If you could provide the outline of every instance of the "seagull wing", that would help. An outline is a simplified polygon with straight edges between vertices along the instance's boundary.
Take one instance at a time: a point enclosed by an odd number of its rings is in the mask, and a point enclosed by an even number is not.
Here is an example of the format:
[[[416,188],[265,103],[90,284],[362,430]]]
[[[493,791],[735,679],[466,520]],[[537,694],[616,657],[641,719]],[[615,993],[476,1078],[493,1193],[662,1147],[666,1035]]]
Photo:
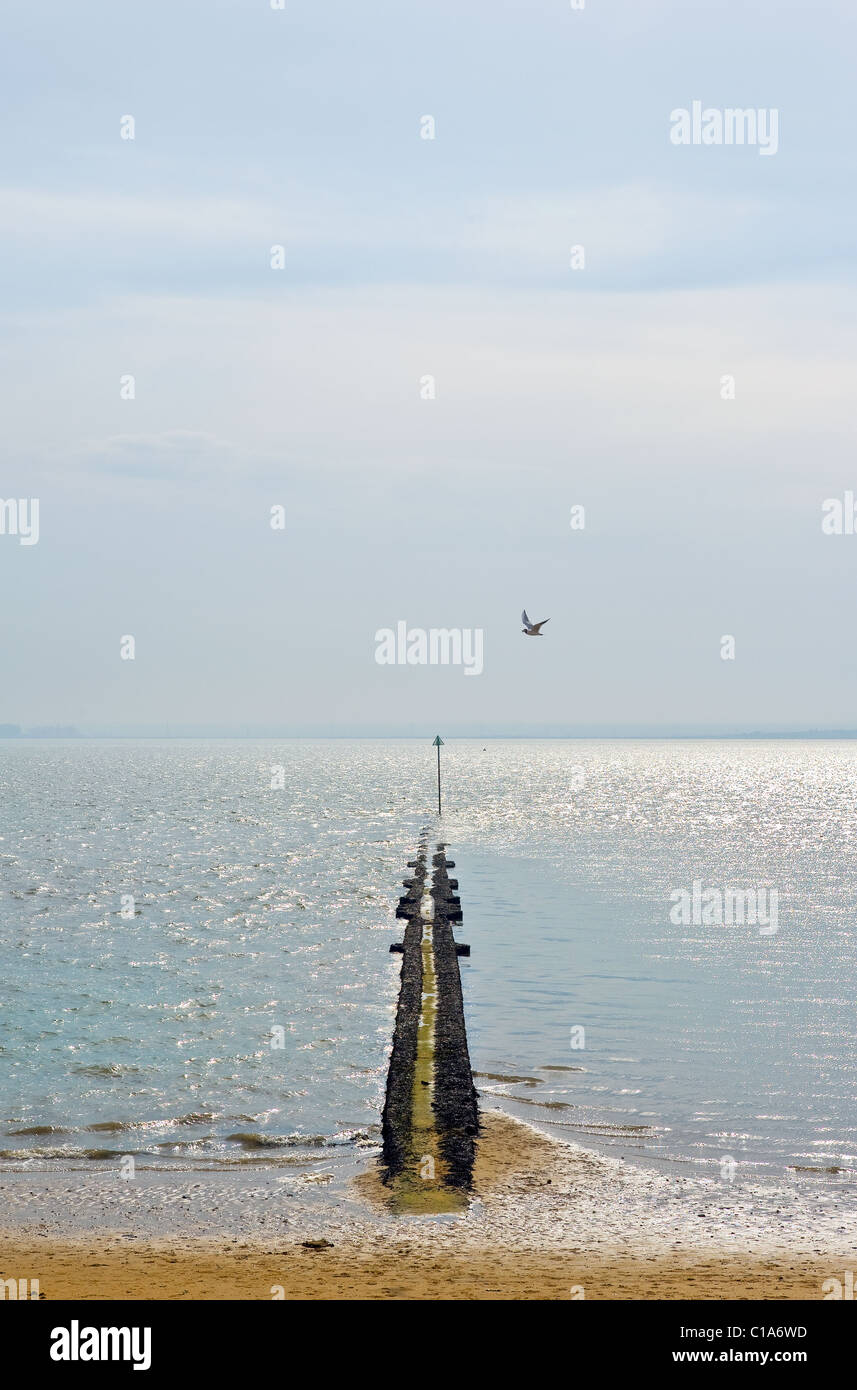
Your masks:
[[[546,619],[532,625],[534,632],[538,633],[540,630],[550,619]]]
[[[522,621],[528,629],[531,625],[526,610],[522,611]]]

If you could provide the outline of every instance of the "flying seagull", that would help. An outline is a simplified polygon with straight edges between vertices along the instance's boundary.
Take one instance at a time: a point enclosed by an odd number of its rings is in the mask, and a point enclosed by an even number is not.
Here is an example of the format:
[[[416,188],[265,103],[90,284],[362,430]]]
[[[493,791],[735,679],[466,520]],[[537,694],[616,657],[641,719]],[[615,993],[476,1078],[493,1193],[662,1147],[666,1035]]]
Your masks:
[[[532,623],[528,617],[525,609],[522,613],[522,620],[525,626],[522,630],[525,635],[536,637],[543,635],[540,630],[549,619],[542,620],[536,623]]]

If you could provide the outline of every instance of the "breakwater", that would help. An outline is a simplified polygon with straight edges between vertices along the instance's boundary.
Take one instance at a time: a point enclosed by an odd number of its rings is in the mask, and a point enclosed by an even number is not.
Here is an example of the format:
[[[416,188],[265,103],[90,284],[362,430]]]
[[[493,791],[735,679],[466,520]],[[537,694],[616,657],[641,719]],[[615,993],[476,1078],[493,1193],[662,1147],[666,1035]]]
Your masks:
[[[462,1205],[471,1186],[479,1120],[467,1041],[458,957],[469,954],[469,947],[455,940],[452,927],[463,920],[457,882],[448,875],[455,862],[447,859],[443,841],[430,847],[428,833],[423,833],[395,914],[405,922],[404,937],[389,948],[402,956],[400,989],[382,1124],[384,1178],[400,1206],[427,1210],[449,1210]]]

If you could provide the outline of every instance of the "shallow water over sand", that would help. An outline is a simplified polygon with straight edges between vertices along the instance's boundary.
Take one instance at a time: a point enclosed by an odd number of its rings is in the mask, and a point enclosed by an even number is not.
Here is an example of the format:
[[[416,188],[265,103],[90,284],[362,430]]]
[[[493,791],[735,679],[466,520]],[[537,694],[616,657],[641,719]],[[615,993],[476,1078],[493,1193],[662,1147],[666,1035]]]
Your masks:
[[[332,1177],[375,1148],[397,987],[395,901],[433,794],[431,748],[412,741],[0,742],[3,983],[0,1167],[55,1168],[117,1164],[129,1152],[146,1167],[269,1166]],[[842,1187],[851,1184],[857,1151],[855,877],[857,747],[851,743],[448,741],[444,751],[445,835],[457,864],[465,922],[457,934],[474,948],[462,971],[472,1057],[485,1096],[582,1143],[716,1177],[728,1158],[744,1173]],[[671,894],[698,881],[712,887],[777,888],[779,929],[670,922]],[[584,1047],[571,1047],[571,1028],[584,1028]]]

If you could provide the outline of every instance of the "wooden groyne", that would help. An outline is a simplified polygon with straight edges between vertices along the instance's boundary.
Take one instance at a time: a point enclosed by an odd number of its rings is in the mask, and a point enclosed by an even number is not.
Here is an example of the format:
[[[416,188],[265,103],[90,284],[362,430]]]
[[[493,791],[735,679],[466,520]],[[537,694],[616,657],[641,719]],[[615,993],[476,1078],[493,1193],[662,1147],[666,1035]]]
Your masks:
[[[389,949],[402,955],[401,983],[382,1123],[383,1159],[386,1181],[400,1207],[423,1210],[450,1210],[463,1204],[471,1185],[479,1118],[467,1043],[458,957],[469,954],[469,947],[454,940],[453,924],[463,920],[456,880],[450,877],[445,843],[438,843],[431,854],[425,832],[414,861],[395,915],[406,922],[404,938]]]

